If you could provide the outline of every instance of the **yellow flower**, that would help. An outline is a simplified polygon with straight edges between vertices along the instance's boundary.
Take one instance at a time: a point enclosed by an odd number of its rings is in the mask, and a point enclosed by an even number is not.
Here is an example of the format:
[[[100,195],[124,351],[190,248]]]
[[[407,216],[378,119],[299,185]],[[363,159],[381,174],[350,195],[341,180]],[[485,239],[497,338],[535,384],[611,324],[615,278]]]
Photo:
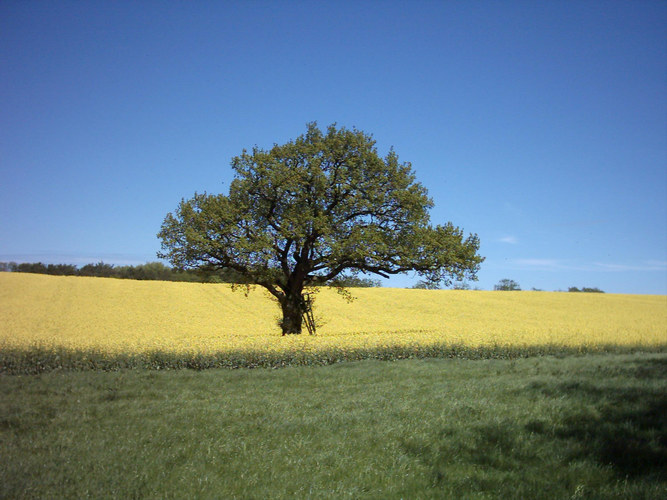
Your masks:
[[[234,293],[228,285],[125,280],[77,277],[61,277],[16,273],[0,273],[0,346],[27,348],[31,346],[95,349],[110,353],[142,353],[156,350],[189,355],[249,351],[277,354],[297,351],[313,354],[338,349],[344,351],[450,344],[472,347],[554,345],[574,348],[613,344],[654,346],[667,343],[667,296],[530,292],[437,291],[382,288],[354,289],[353,294],[357,299],[350,304],[333,290],[324,288],[318,296],[316,315],[325,321],[315,337],[307,335],[282,337],[276,325],[279,309],[266,293],[258,290],[246,297],[241,293]]]

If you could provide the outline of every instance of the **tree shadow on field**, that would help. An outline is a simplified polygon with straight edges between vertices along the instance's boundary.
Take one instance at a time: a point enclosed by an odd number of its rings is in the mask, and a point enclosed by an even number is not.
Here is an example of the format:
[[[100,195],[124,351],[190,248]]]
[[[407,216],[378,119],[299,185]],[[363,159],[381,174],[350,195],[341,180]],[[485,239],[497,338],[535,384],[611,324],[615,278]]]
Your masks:
[[[613,363],[606,367],[584,369],[581,375],[530,382],[517,393],[520,402],[523,397],[553,400],[559,411],[547,410],[535,419],[526,423],[508,417],[455,423],[430,436],[430,440],[408,438],[401,441],[403,452],[419,460],[430,471],[433,487],[447,487],[447,483],[466,491],[493,492],[497,498],[554,498],[571,495],[581,479],[594,489],[608,486],[595,470],[596,465],[606,469],[619,480],[636,481],[661,487],[667,484],[667,357]],[[580,475],[578,463],[588,470]],[[457,475],[457,469],[466,472]]]
[[[568,414],[547,432],[542,422],[531,422],[525,427],[532,432],[545,433],[557,439],[566,441],[569,447],[569,459],[591,459],[604,466],[611,466],[620,477],[639,478],[667,481],[667,392],[665,388],[667,381],[667,358],[627,362],[616,371],[616,375],[623,375],[617,383],[604,377],[595,383],[571,381],[554,384],[532,384],[528,387],[551,397],[563,397],[571,401],[581,401],[582,409]],[[595,411],[590,410],[592,405]]]

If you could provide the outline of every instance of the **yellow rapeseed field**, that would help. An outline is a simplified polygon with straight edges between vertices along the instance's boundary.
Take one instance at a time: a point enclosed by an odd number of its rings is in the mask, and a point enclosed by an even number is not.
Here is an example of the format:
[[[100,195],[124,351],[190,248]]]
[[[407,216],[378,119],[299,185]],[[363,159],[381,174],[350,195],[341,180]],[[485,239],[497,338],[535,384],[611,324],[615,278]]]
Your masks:
[[[535,292],[441,291],[382,288],[351,289],[355,301],[348,303],[334,290],[323,288],[316,296],[316,316],[321,323],[316,336],[307,335],[282,337],[276,323],[280,309],[261,288],[256,289],[247,297],[241,292],[233,292],[228,285],[49,276],[17,273],[0,273],[0,346],[26,348],[33,346],[99,350],[110,353],[163,351],[167,352],[204,353],[249,349],[276,352],[291,349],[314,351],[331,348],[371,348],[400,345],[458,344],[471,347],[500,346],[560,345],[570,347],[606,344],[655,346],[667,343],[667,296]]]

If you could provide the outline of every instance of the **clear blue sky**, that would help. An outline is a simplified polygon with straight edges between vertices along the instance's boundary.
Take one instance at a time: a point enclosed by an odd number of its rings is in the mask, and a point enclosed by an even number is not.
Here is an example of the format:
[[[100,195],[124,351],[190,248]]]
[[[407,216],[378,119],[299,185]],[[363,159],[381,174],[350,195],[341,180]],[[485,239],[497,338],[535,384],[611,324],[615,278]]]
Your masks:
[[[303,133],[309,121],[357,128],[374,135],[381,155],[393,146],[402,161],[409,161],[436,204],[431,214],[434,224],[449,221],[480,236],[484,261],[477,286],[489,290],[502,278],[514,279],[524,288],[552,290],[594,285],[608,292],[667,294],[667,1],[548,1],[544,2],[418,1],[364,1],[108,2],[4,0],[0,10],[0,261],[136,264],[154,260],[160,244],[156,236],[165,215],[196,191],[227,192],[232,176],[229,160],[245,148],[283,143]],[[410,276],[392,279],[387,286],[409,286],[417,280]]]

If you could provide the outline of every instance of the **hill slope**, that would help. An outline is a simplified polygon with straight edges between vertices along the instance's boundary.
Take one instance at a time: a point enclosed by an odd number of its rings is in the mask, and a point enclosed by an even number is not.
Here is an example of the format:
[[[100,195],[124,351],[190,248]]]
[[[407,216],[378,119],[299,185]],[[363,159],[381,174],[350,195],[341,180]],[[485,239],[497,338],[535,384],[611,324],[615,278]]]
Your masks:
[[[550,345],[585,347],[607,344],[655,346],[667,343],[667,296],[656,296],[538,292],[437,291],[382,288],[351,289],[356,300],[349,304],[333,290],[324,288],[316,295],[316,315],[322,323],[316,336],[281,337],[276,325],[279,309],[266,293],[258,289],[245,296],[240,292],[232,292],[229,285],[47,276],[18,273],[0,273],[0,346],[21,348],[34,346],[100,350],[106,352],[146,352],[151,351],[205,353],[244,349],[274,352],[290,349],[310,350],[445,344],[472,347]]]

